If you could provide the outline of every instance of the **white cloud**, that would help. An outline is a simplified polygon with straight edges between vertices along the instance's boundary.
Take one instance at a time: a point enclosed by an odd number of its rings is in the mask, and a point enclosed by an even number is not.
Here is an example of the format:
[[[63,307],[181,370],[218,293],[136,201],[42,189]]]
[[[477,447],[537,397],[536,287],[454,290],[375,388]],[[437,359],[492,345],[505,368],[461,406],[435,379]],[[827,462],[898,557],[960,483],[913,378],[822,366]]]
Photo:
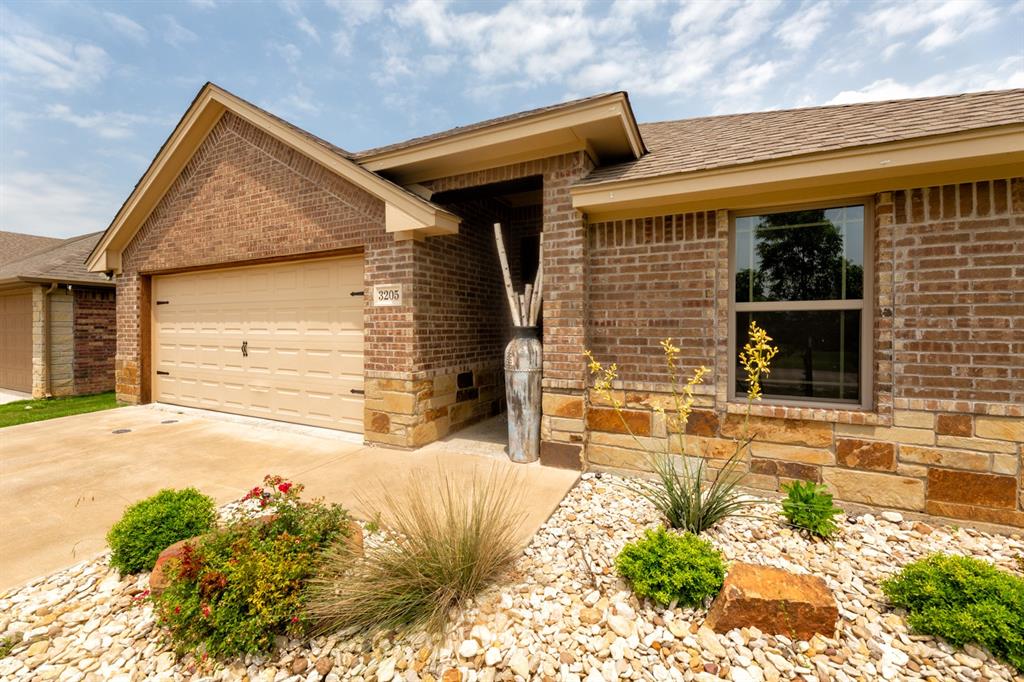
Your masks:
[[[870,35],[878,34],[889,37],[898,37],[924,33],[917,44],[928,52],[953,44],[971,34],[985,30],[993,26],[998,18],[999,10],[988,0],[945,0],[939,3],[932,0],[889,0],[878,5],[875,10],[861,16],[860,23]]]
[[[81,129],[94,132],[100,137],[106,139],[123,139],[133,136],[136,125],[157,122],[150,117],[116,111],[112,112],[99,112],[88,115],[77,114],[67,105],[57,104],[47,107],[47,114],[48,118],[65,122]]]
[[[171,15],[164,15],[163,20],[165,25],[164,40],[173,47],[181,47],[182,45],[196,41],[198,39],[198,35],[181,24]]]
[[[216,8],[216,4],[215,0],[188,0],[189,4],[198,9],[205,10],[211,10]]]
[[[994,90],[1024,87],[1024,57],[1010,57],[995,65],[975,65],[947,73],[939,74],[915,83],[902,83],[890,78],[877,80],[858,90],[844,90],[834,97],[826,104],[844,104],[860,102],[932,96],[964,92]]]
[[[84,42],[74,42],[40,32],[5,13],[3,17],[5,30],[0,39],[0,73],[3,80],[22,80],[36,86],[64,91],[88,88],[100,82],[107,74],[111,65],[109,55],[99,46]]]
[[[299,0],[282,0],[281,5],[285,11],[295,19],[295,25],[299,30],[316,43],[320,43],[320,35],[316,28],[305,15]]]
[[[104,229],[109,223],[120,203],[107,184],[92,176],[57,172],[13,171],[0,174],[0,229],[29,232],[42,235],[68,237]]]
[[[297,46],[291,43],[284,44],[276,43],[271,43],[269,47],[270,51],[280,57],[286,63],[290,70],[294,72],[297,68],[302,56],[302,52]]]
[[[766,87],[776,76],[779,66],[776,62],[769,61],[746,66],[734,71],[721,89],[721,93],[727,97],[748,97]]]
[[[142,26],[128,17],[114,12],[103,12],[103,15],[109,24],[111,28],[140,45],[146,44],[149,38],[148,31]]]
[[[264,105],[267,109],[285,117],[292,116],[304,116],[320,114],[321,106],[315,97],[314,90],[302,83],[297,83],[293,92],[275,101]]]
[[[824,31],[828,24],[833,10],[831,3],[812,0],[808,0],[795,12],[788,17],[775,32],[775,36],[779,38],[784,45],[796,50],[804,50],[811,46]]]
[[[341,56],[347,57],[351,55],[354,35],[359,28],[379,18],[382,14],[384,6],[382,0],[327,0],[326,4],[338,14],[339,27],[332,35],[335,53]]]

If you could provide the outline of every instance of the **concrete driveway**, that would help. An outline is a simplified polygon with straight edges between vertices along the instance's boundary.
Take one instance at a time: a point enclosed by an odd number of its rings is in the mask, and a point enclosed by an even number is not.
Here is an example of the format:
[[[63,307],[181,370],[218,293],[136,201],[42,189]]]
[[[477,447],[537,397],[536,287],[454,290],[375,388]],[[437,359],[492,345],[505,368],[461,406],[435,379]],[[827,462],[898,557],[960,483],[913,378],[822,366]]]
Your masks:
[[[164,488],[196,487],[222,504],[236,499],[272,472],[306,484],[306,495],[339,502],[364,518],[374,510],[365,508],[366,495],[383,486],[398,489],[412,479],[440,470],[467,479],[496,467],[513,471],[529,494],[521,495],[526,517],[519,532],[524,543],[543,523],[576,481],[578,473],[532,465],[513,465],[496,458],[427,448],[412,452],[365,446],[331,431],[281,427],[256,420],[236,420],[195,413],[181,414],[150,407],[128,407],[0,429],[0,590],[11,587],[105,551],[105,534],[127,506]]]

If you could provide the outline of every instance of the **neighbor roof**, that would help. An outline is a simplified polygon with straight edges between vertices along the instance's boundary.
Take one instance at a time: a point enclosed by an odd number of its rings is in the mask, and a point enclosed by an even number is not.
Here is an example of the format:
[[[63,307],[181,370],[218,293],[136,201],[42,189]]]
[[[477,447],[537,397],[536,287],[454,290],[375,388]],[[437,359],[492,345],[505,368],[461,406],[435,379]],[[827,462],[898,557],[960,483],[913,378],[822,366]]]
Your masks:
[[[5,231],[0,231],[0,266],[22,259],[41,249],[61,243],[63,239]]]
[[[640,130],[649,153],[637,160],[596,169],[577,185],[635,180],[733,166],[795,156],[952,133],[1024,122],[1024,88],[948,96],[749,113],[640,124]]]
[[[57,243],[30,254],[26,257],[0,265],[0,283],[8,283],[16,281],[35,282],[53,282],[113,287],[114,283],[100,274],[89,272],[85,265],[85,260],[103,233],[96,232],[64,240],[53,240]]]

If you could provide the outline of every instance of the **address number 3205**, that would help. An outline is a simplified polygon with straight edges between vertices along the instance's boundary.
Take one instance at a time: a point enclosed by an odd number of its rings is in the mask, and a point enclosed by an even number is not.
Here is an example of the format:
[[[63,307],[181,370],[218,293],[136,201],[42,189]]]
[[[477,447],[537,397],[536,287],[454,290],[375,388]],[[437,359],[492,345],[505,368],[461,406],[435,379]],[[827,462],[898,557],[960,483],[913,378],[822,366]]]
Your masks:
[[[402,289],[401,285],[375,285],[373,288],[373,306],[398,306],[402,305]]]

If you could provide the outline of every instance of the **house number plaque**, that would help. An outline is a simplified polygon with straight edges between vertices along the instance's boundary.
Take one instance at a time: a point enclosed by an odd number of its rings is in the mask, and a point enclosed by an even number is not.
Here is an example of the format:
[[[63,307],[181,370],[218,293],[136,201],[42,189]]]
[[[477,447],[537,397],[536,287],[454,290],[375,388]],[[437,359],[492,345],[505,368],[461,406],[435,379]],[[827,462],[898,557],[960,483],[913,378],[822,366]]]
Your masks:
[[[372,291],[374,306],[402,306],[402,284],[397,285],[374,285]]]

